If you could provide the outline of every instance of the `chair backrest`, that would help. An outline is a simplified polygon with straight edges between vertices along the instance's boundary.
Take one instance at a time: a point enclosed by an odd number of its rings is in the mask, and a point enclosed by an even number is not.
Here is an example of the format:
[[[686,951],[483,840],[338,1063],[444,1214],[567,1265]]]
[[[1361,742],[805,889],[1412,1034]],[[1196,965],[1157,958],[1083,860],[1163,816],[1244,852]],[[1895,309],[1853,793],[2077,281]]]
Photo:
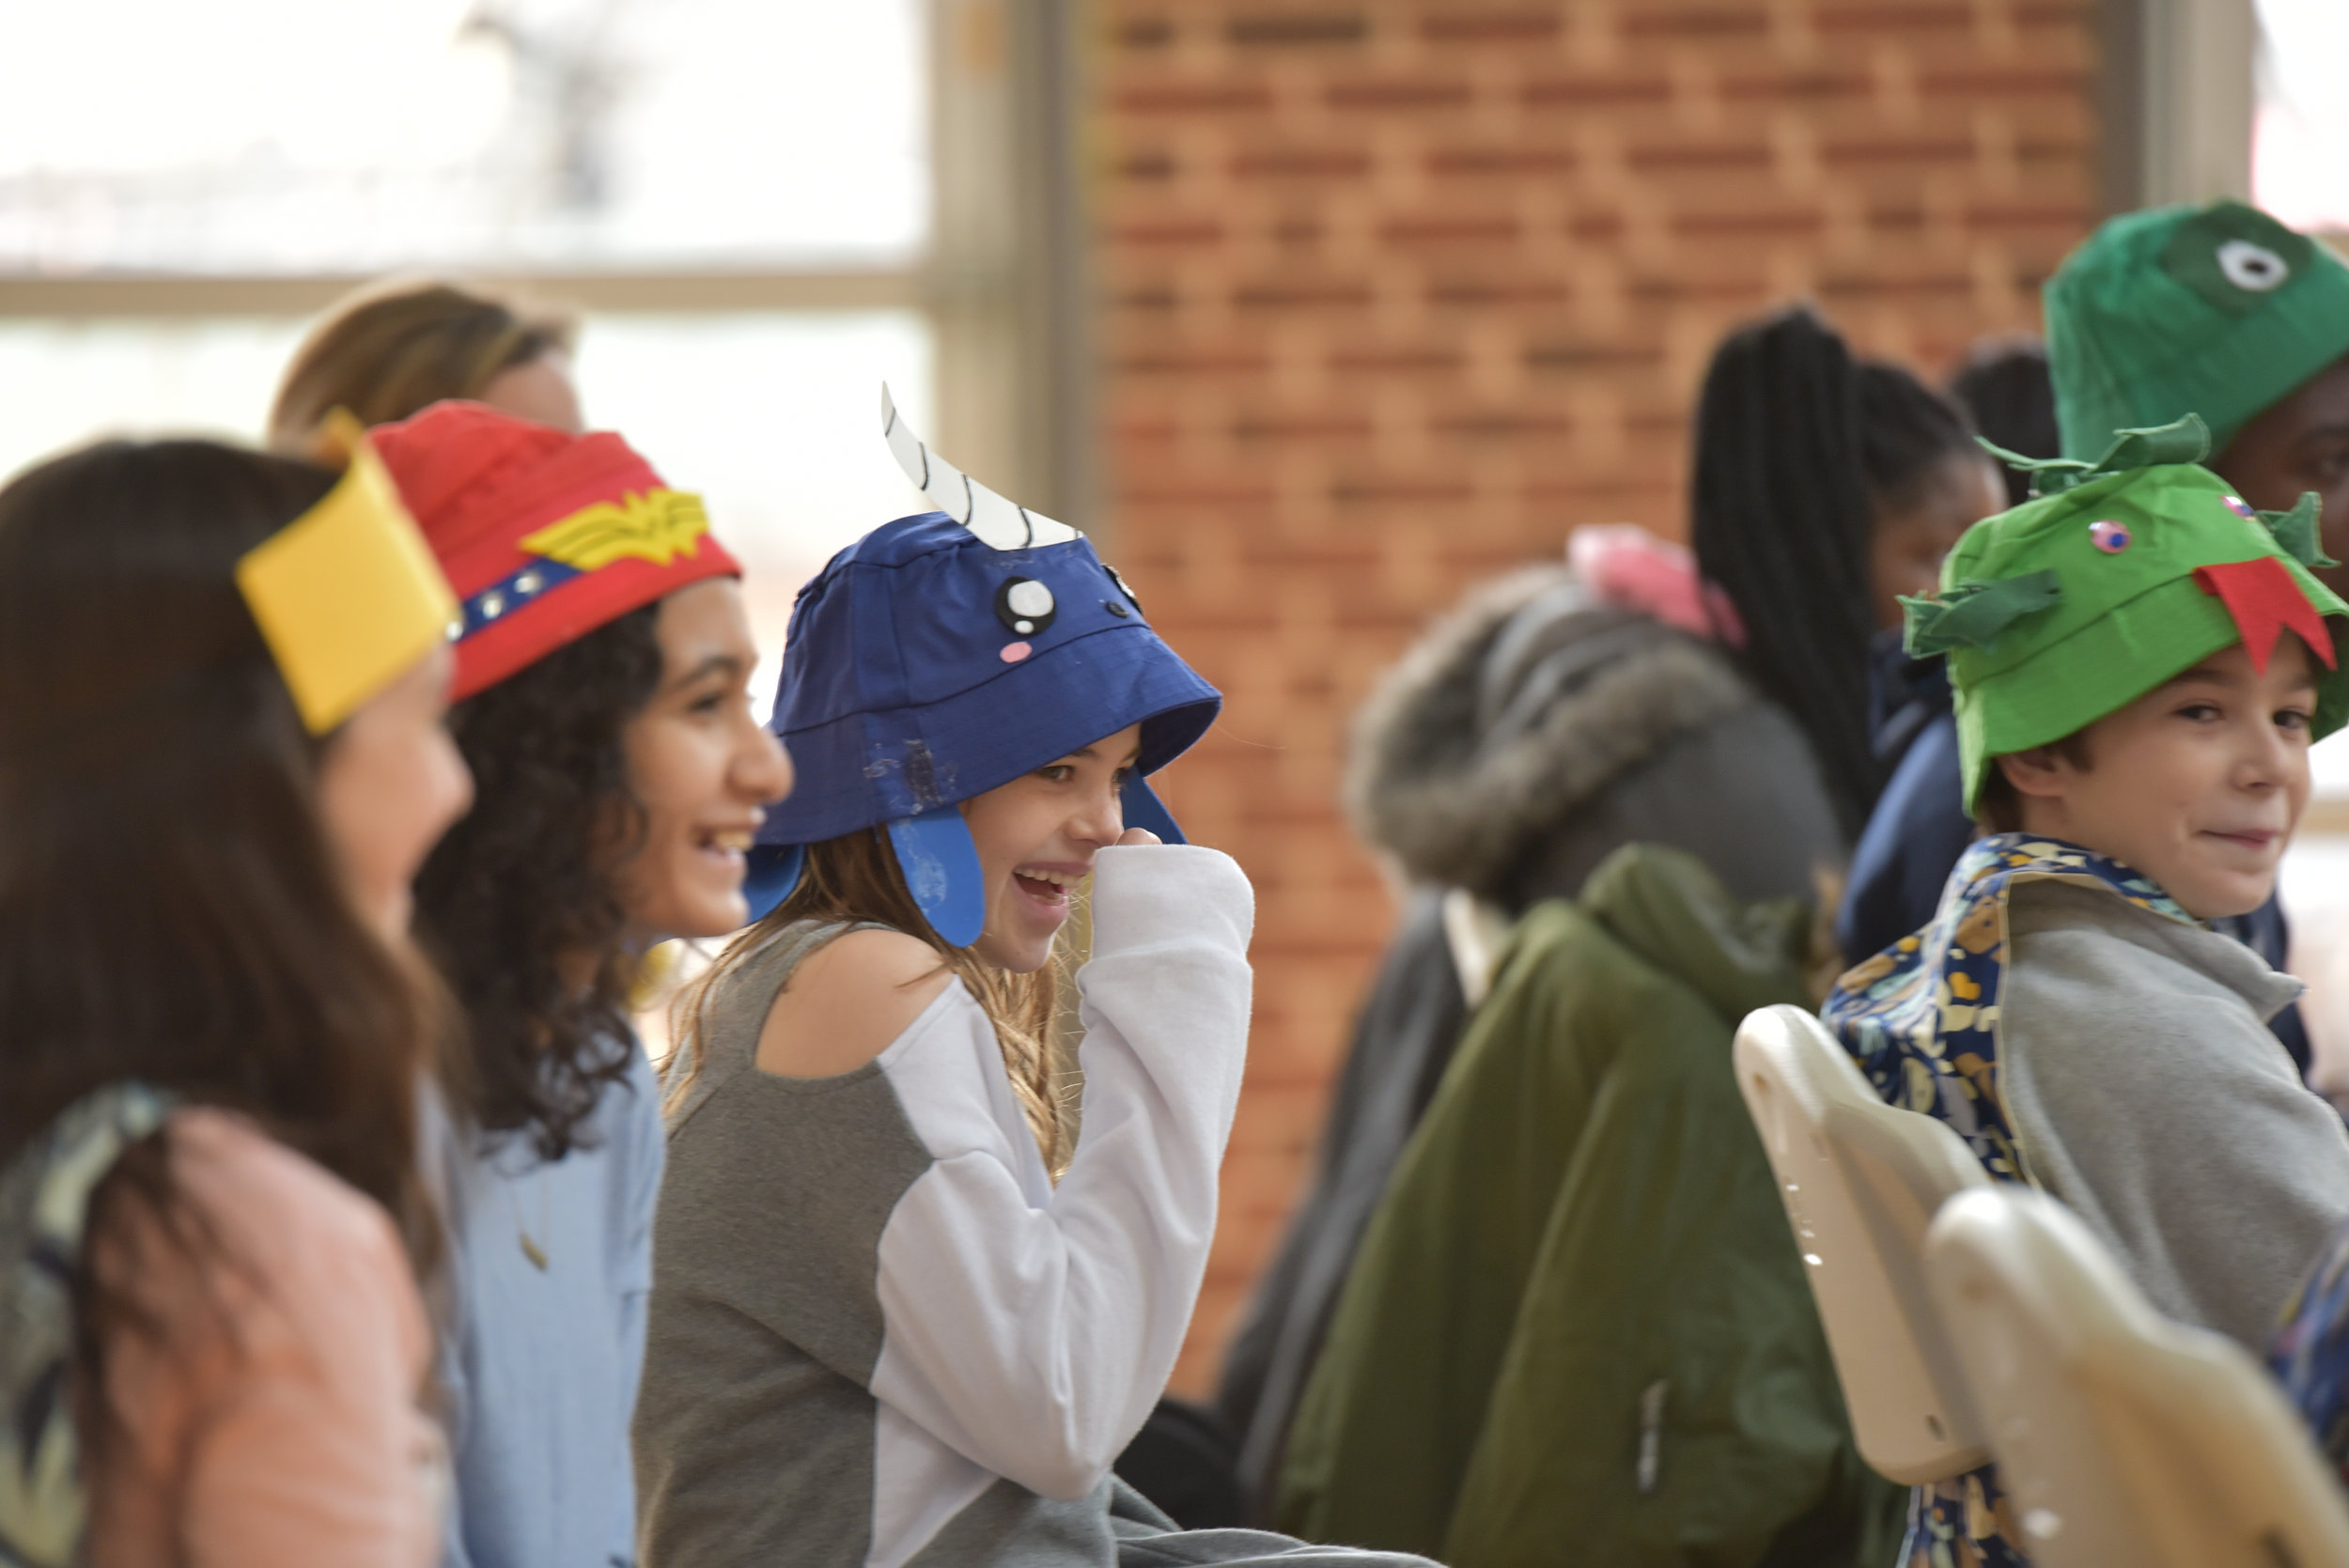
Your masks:
[[[1952,1199],[1930,1228],[1926,1269],[1985,1423],[2025,1548],[2040,1568],[2331,1568],[2349,1563],[2349,1504],[2288,1405],[2253,1358],[2229,1338],[2159,1318],[2085,1225],[2051,1197],[2005,1186]]]
[[[1939,1121],[1886,1105],[1820,1020],[1799,1007],[1777,1005],[1750,1014],[1736,1035],[1734,1056],[1739,1085],[1762,1139],[1805,1263],[1862,1457],[1890,1480],[1912,1483],[1960,1474],[1987,1461],[1988,1446],[1925,1281],[1921,1257],[1926,1230],[1945,1199],[1990,1182],[1962,1141]]]

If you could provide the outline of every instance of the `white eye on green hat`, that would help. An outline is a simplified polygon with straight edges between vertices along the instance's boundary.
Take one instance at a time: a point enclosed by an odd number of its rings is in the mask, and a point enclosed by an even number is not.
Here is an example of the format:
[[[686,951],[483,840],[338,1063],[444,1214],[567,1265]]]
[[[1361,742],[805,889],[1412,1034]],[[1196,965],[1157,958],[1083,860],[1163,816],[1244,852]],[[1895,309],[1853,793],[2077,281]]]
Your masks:
[[[2089,460],[2105,452],[2122,431],[2165,426],[2195,412],[2209,425],[2213,452],[2222,452],[2246,423],[2349,352],[2349,266],[2324,244],[2238,201],[2218,201],[2201,207],[2175,206],[2123,215],[2107,222],[2065,261],[2046,287],[2044,302],[2064,458]]]

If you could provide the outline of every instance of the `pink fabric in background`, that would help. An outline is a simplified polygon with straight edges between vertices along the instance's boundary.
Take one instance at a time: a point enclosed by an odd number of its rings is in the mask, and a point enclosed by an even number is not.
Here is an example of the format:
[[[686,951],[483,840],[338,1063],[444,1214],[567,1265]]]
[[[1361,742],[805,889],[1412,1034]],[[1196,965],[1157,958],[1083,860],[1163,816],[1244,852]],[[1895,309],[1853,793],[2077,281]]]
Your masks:
[[[1684,631],[1742,649],[1747,635],[1739,615],[1722,589],[1701,579],[1692,552],[1635,524],[1585,524],[1568,535],[1567,562],[1577,577],[1607,602],[1648,614]]]

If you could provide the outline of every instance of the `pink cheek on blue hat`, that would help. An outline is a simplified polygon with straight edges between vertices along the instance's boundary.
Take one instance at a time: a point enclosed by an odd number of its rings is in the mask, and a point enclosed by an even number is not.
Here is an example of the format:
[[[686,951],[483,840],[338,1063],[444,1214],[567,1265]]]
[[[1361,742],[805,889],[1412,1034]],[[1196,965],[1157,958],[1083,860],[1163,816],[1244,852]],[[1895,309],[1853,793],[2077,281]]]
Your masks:
[[[1000,650],[1000,657],[1005,663],[1017,663],[1028,658],[1033,650],[1031,643],[1020,641],[1006,645]]]
[[[2118,554],[2129,548],[2132,541],[2130,531],[2123,524],[2110,520],[2098,520],[2092,523],[2089,530],[2092,542],[2097,550],[2109,554]]]
[[[2248,520],[2257,520],[2257,511],[2240,498],[2232,494],[2223,497],[2224,504],[2238,516]]]

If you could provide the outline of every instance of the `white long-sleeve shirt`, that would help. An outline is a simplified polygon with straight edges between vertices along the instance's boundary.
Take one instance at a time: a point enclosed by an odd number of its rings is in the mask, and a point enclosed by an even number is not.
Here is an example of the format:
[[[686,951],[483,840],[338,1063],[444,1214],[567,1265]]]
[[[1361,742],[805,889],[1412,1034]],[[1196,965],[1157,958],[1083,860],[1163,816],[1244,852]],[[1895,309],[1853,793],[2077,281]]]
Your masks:
[[[949,985],[875,1061],[837,1078],[782,1079],[755,1067],[756,1040],[773,1000],[798,963],[843,927],[792,926],[742,964],[712,1003],[702,1072],[672,1121],[668,1174],[658,1222],[648,1356],[635,1435],[647,1565],[1115,1562],[1109,1467],[1158,1399],[1181,1346],[1215,1229],[1217,1175],[1241,1084],[1250,1008],[1252,892],[1234,862],[1205,847],[1140,846],[1101,850],[1094,873],[1094,958],[1081,972],[1084,1091],[1078,1153],[1056,1188],[1048,1177],[984,1012],[960,986]],[[1233,1562],[1286,1544],[1234,1531]]]

